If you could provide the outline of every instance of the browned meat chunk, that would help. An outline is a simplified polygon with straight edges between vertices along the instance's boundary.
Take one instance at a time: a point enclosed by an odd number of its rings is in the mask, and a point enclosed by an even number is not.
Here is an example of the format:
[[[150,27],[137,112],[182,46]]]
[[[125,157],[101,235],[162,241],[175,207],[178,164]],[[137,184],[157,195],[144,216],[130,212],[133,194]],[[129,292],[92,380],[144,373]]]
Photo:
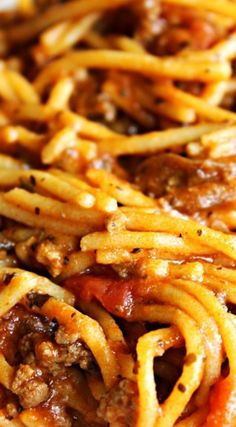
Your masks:
[[[134,3],[133,7],[135,14],[137,18],[137,28],[135,33],[135,37],[142,42],[148,42],[152,39],[154,35],[158,34],[162,28],[162,24],[163,20],[158,19],[160,14],[161,9],[159,1],[155,0],[143,0]]]
[[[47,339],[53,335],[58,326],[56,321],[51,321],[48,319],[38,315],[34,314],[29,315],[26,309],[22,306],[18,305],[8,312],[0,321],[0,344],[2,352],[6,355],[8,362],[14,365],[19,362],[31,352],[33,351],[33,340],[35,340],[37,336],[47,337]]]
[[[77,242],[76,238],[69,236],[63,236],[62,237],[58,236],[50,236],[46,237],[43,241],[35,245],[35,258],[37,262],[43,265],[47,268],[51,275],[55,277],[60,274],[64,264],[65,260],[65,256],[76,248]]]
[[[78,340],[74,343],[65,346],[56,344],[49,341],[44,341],[38,344],[35,349],[37,358],[43,366],[48,367],[52,370],[54,365],[56,369],[58,364],[62,363],[66,366],[70,366],[73,364],[79,364],[80,367],[85,370],[91,368],[94,362],[93,357],[90,351]]]
[[[220,30],[212,20],[210,14],[204,14],[204,16],[192,8],[181,7],[172,5],[164,5],[162,11],[162,19],[163,23],[162,26],[163,30],[158,38],[157,36],[153,44],[154,52],[158,55],[168,55],[175,54],[184,49],[200,50],[209,48],[218,39]]]
[[[207,182],[226,182],[236,176],[236,163],[232,161],[228,162],[220,162],[208,160],[191,160],[176,154],[167,153],[150,157],[142,162],[137,168],[135,174],[135,180],[144,192],[152,195],[156,197],[160,197],[173,190],[173,188],[185,187],[189,187]]]
[[[192,214],[194,212],[200,210],[213,208],[211,207],[236,199],[236,183],[234,179],[230,184],[210,183],[204,183],[200,185],[187,188],[184,191],[180,189],[175,189],[172,194],[167,196],[167,199],[174,208],[184,213]]]
[[[101,399],[99,409],[97,415],[109,423],[109,425],[115,425],[121,427],[132,427],[135,423],[136,418],[137,394],[137,388],[135,383],[129,380],[123,378],[120,383],[111,390]]]
[[[41,373],[33,369],[28,365],[20,365],[19,369],[17,370],[15,378],[12,385],[12,391],[18,395],[21,405],[25,408],[29,408],[38,406],[41,403],[47,400],[49,396],[49,388],[48,386],[38,374]]]

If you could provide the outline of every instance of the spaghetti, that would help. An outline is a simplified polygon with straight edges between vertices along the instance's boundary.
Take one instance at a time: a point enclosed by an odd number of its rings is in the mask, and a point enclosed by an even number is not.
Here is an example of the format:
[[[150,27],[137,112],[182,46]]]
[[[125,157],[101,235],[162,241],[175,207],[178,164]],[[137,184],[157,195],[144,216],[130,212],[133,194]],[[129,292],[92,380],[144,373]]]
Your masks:
[[[99,0],[50,1],[19,0],[0,3],[0,371],[0,426],[7,427],[234,427],[236,423],[236,152],[235,76],[236,42],[236,2],[228,0]]]

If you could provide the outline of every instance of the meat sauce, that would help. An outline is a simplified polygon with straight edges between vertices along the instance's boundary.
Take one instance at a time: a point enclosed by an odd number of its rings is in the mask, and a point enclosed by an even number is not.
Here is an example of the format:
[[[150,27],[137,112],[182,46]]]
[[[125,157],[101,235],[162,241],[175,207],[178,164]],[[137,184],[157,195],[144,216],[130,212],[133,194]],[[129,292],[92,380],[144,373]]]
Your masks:
[[[133,6],[134,14],[136,18],[135,33],[135,38],[143,44],[153,53],[159,55],[172,55],[177,53],[184,49],[200,50],[209,49],[220,37],[222,29],[214,21],[210,13],[204,15],[190,7],[183,7],[172,4],[160,6],[159,2],[152,0],[143,0]]]
[[[220,33],[220,29],[216,27],[215,23],[213,22],[210,14],[204,16],[189,7],[190,8],[172,5],[165,5],[163,9],[163,20],[167,19],[163,32],[157,41],[158,43],[157,52],[165,54],[177,54],[180,50],[188,48],[195,50],[202,50],[210,48],[217,40]]]
[[[7,409],[9,419],[13,418],[23,409],[37,410],[35,414],[40,419],[48,420],[52,426],[61,427],[76,427],[81,424],[76,422],[76,417],[68,415],[68,398],[74,398],[81,387],[81,377],[83,371],[92,371],[96,376],[96,365],[90,350],[79,339],[70,344],[61,342],[62,333],[59,340],[60,327],[56,319],[51,320],[44,316],[39,315],[28,310],[25,306],[18,304],[0,319],[0,343],[1,349],[8,363],[16,369],[10,391],[1,386],[0,393],[0,406]],[[28,298],[29,306],[36,302],[34,295],[29,293]],[[39,305],[46,301],[43,297],[37,301]]]
[[[22,305],[17,305],[1,318],[0,323],[0,344],[1,350],[8,361],[12,365],[22,362],[22,356],[18,350],[20,347],[23,352],[23,339],[30,334],[33,334],[50,339],[58,326],[56,322],[50,321],[46,318],[33,314],[29,315],[28,311]]]
[[[190,214],[198,210],[207,209],[231,200],[235,200],[236,196],[235,186],[236,172],[234,158],[216,161],[210,160],[192,160],[176,154],[166,153],[150,157],[139,164],[134,173],[135,181],[143,191],[153,197],[165,197],[174,208],[186,213]]]

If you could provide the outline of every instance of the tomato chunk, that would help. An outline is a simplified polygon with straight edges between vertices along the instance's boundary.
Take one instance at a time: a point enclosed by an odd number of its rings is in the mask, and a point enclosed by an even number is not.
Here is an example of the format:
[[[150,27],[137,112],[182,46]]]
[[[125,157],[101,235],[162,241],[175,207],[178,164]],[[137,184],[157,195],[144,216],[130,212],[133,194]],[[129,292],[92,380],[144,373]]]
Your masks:
[[[98,300],[109,312],[122,317],[127,317],[131,314],[134,302],[134,297],[133,292],[135,284],[135,280],[124,280],[108,276],[90,275],[75,275],[65,281],[64,286],[73,292],[75,296],[85,302],[89,302],[93,300]]]

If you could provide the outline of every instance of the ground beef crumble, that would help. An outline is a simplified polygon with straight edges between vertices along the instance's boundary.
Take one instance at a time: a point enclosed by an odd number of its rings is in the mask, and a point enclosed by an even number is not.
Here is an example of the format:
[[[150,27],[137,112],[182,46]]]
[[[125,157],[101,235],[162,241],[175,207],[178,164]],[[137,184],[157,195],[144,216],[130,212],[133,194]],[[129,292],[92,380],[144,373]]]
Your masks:
[[[98,415],[103,419],[109,423],[109,425],[115,425],[118,427],[131,427],[135,425],[135,421],[137,414],[136,412],[137,408],[137,388],[136,384],[132,381],[125,379],[123,379],[114,387],[101,399],[98,411]]]
[[[10,392],[4,389],[0,395],[0,405],[2,396],[3,407],[9,408],[8,415],[12,419],[18,415],[18,408],[24,409],[33,408],[47,408],[55,420],[55,425],[59,427],[69,427],[74,426],[73,421],[67,412],[68,398],[69,394],[76,395],[77,384],[75,379],[85,371],[96,372],[97,366],[92,353],[78,337],[68,337],[55,319],[51,320],[43,316],[29,311],[22,305],[17,305],[0,319],[0,340],[1,348],[9,363],[15,367],[15,373]],[[33,296],[29,301],[36,302]]]
[[[77,340],[76,342],[68,345],[64,346],[48,341],[44,341],[36,345],[35,350],[37,358],[43,366],[48,368],[52,371],[59,364],[63,363],[66,367],[70,366],[74,364],[78,364],[82,369],[87,370],[91,367],[94,362],[91,352],[83,345],[81,341]]]
[[[23,408],[31,408],[37,406],[48,399],[50,391],[48,385],[44,381],[42,377],[43,372],[38,369],[33,369],[28,365],[24,365],[22,363],[16,373],[16,375],[12,384],[12,391],[19,396],[19,400]]]

